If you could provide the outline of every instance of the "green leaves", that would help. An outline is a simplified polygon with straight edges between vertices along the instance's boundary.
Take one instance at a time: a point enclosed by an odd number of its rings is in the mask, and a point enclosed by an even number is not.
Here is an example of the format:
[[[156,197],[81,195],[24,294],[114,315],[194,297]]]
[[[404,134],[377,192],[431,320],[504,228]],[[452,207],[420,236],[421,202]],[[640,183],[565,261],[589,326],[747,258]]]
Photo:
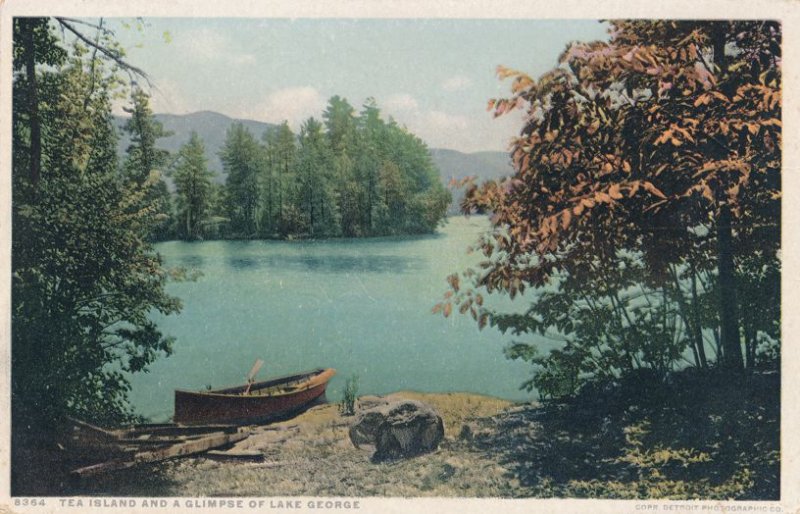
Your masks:
[[[40,72],[39,111],[42,133],[42,174],[37,184],[31,184],[27,160],[19,158],[31,144],[26,120],[14,126],[12,265],[12,400],[15,422],[33,422],[47,427],[64,413],[109,424],[135,418],[126,400],[130,387],[124,372],[142,372],[158,357],[171,353],[172,339],[164,337],[148,317],[153,310],[167,315],[179,311],[181,302],[164,291],[168,277],[145,234],[163,212],[151,194],[155,165],[136,175],[140,180],[124,180],[119,173],[110,101],[119,83],[101,61],[83,51],[63,51],[66,58],[60,65]],[[14,96],[27,94],[28,84],[18,76],[14,83]],[[140,143],[131,162],[141,163],[148,153]],[[37,44],[55,45],[55,38],[42,38]],[[21,105],[14,101],[15,119],[21,115]]]

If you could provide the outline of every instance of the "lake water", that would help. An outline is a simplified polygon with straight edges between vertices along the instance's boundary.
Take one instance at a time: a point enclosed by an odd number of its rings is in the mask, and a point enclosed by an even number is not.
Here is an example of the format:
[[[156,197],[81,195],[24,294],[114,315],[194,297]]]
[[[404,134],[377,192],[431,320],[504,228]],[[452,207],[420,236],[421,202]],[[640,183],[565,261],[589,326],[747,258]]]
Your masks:
[[[228,386],[241,383],[256,358],[266,361],[258,378],[322,367],[334,367],[339,374],[329,384],[327,396],[332,403],[340,400],[345,379],[355,373],[359,378],[359,394],[381,394],[401,390],[435,392],[468,391],[517,400],[531,399],[534,395],[517,389],[531,371],[529,364],[507,360],[501,350],[512,339],[487,326],[482,332],[468,315],[431,315],[431,309],[447,290],[446,277],[481,258],[478,254],[467,255],[467,248],[488,225],[485,217],[453,218],[434,235],[414,237],[287,242],[281,241],[255,241],[169,242],[156,245],[167,266],[181,266],[203,272],[198,281],[170,284],[167,291],[181,298],[185,307],[179,315],[155,318],[165,334],[177,337],[174,354],[153,364],[149,373],[132,376],[131,400],[139,413],[161,422],[173,414],[173,390]]]

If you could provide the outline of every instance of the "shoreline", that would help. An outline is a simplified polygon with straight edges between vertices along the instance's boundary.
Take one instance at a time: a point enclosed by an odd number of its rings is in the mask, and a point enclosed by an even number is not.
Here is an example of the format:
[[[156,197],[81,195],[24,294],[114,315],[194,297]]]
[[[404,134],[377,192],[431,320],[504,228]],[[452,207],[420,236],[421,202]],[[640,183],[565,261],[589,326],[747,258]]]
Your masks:
[[[355,448],[347,434],[356,416],[341,416],[338,403],[319,404],[290,419],[252,428],[250,436],[224,451],[176,459],[93,477],[82,482],[65,481],[54,495],[177,497],[375,497],[564,498],[769,500],[779,498],[780,445],[779,440],[779,374],[754,375],[746,387],[711,377],[685,392],[666,386],[652,389],[662,400],[657,402],[648,390],[625,396],[623,387],[605,390],[603,398],[590,395],[559,403],[519,403],[479,394],[400,391],[379,397],[362,395],[358,400],[368,405],[379,398],[417,400],[436,408],[444,422],[445,436],[437,450],[411,458],[377,463],[371,461],[372,447]],[[43,495],[41,490],[15,491],[15,495]],[[53,467],[51,460],[42,465]]]

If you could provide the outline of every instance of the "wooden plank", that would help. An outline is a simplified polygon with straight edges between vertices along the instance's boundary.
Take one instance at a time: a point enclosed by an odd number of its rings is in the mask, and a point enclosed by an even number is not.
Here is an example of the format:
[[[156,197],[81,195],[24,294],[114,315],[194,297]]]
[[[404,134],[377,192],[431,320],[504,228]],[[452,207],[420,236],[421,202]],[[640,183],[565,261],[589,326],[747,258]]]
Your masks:
[[[265,460],[265,455],[261,452],[253,450],[229,450],[225,451],[217,450],[210,450],[204,454],[205,456],[219,460],[255,461],[258,462]]]
[[[222,446],[243,440],[249,436],[249,431],[242,430],[234,434],[227,434],[221,433],[175,445],[167,448],[137,453],[134,457],[137,463],[154,462],[170,458],[190,455],[204,452],[210,449]]]
[[[116,459],[110,461],[80,468],[72,471],[71,474],[81,477],[81,478],[101,473],[103,473],[125,469],[132,467],[138,463],[133,460],[127,459]]]
[[[129,429],[122,429],[120,436],[128,438],[136,437],[142,435],[157,435],[164,436],[173,435],[177,436],[195,434],[199,435],[221,431],[228,433],[236,432],[239,427],[234,425],[224,424],[202,425],[196,425],[192,426],[172,424],[152,425],[139,425]]]
[[[178,444],[192,440],[195,440],[214,435],[230,433],[236,433],[234,432],[217,431],[205,433],[180,435],[164,435],[150,436],[148,435],[132,437],[126,437],[118,439],[119,442],[123,444],[146,445]]]
[[[128,459],[114,459],[103,463],[91,465],[73,470],[72,474],[81,477],[129,468],[142,463],[151,463],[179,457],[192,455],[237,442],[248,437],[250,432],[246,429],[241,428],[235,433],[226,433],[220,432],[197,439],[187,441],[166,447],[144,451],[140,451]]]

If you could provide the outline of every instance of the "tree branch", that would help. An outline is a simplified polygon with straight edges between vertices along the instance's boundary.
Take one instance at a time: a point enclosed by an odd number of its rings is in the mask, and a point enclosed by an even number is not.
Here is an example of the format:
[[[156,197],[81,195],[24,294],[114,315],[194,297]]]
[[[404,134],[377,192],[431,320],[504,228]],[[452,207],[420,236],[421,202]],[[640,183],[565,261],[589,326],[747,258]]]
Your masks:
[[[116,52],[104,46],[97,43],[84,35],[70,24],[70,18],[56,17],[55,18],[60,25],[75,35],[80,40],[86,44],[102,53],[106,57],[113,61],[129,73],[139,76],[147,82],[148,86],[152,87],[149,77],[143,70],[127,62]]]

